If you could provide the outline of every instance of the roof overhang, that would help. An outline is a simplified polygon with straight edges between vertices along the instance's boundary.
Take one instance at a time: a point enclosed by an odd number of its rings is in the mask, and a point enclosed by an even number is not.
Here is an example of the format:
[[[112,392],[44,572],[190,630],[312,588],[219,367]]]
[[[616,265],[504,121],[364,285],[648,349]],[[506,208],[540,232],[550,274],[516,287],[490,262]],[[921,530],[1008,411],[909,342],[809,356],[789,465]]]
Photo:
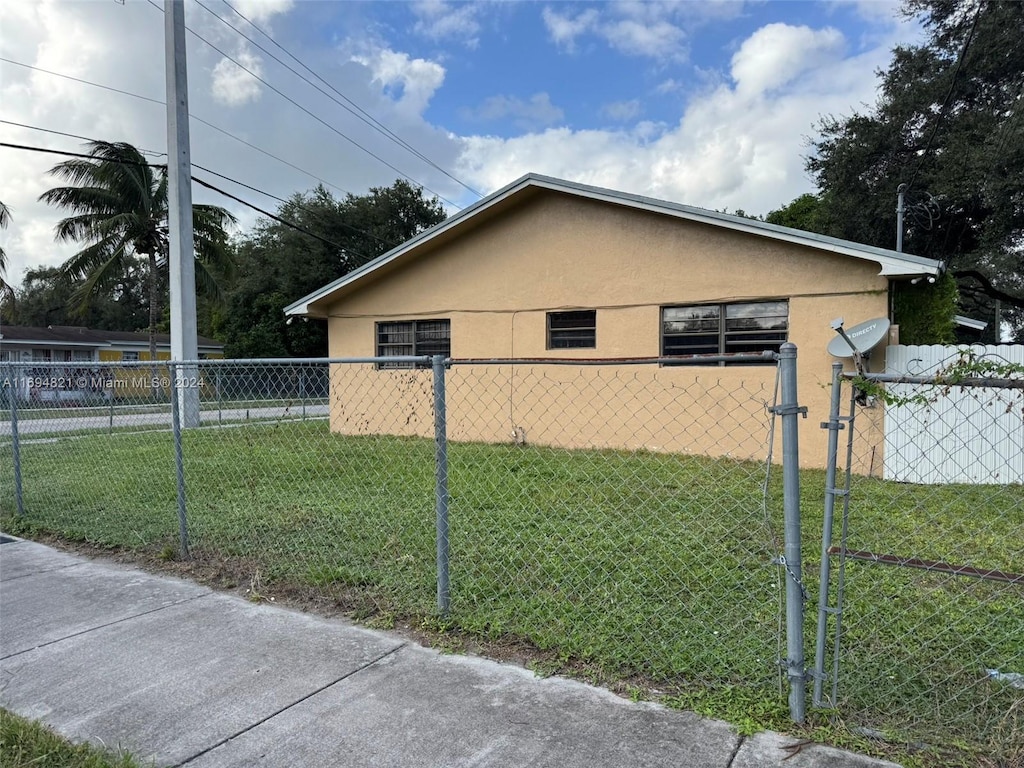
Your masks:
[[[149,346],[148,341],[121,340],[112,342],[106,346],[117,348],[124,348],[129,351],[140,350],[148,350]],[[220,343],[207,344],[199,343],[196,347],[201,350],[222,350],[225,345]],[[168,341],[156,341],[156,347],[163,349],[169,349],[172,344]]]
[[[93,349],[110,346],[108,343],[100,342],[76,342],[63,340],[43,339],[7,339],[0,331],[0,345],[7,346],[36,346],[88,348]]]
[[[412,253],[429,242],[466,225],[472,219],[529,189],[549,190],[593,200],[724,228],[774,240],[796,244],[821,251],[874,262],[879,266],[881,276],[893,278],[940,274],[945,270],[942,262],[917,256],[879,248],[746,218],[534,174],[528,174],[455,214],[439,224],[419,234],[388,252],[289,305],[284,310],[287,315],[327,317],[326,305],[334,295],[351,290],[355,284]]]
[[[987,322],[960,315],[954,315],[954,323],[959,326],[978,331],[982,331],[988,326]]]

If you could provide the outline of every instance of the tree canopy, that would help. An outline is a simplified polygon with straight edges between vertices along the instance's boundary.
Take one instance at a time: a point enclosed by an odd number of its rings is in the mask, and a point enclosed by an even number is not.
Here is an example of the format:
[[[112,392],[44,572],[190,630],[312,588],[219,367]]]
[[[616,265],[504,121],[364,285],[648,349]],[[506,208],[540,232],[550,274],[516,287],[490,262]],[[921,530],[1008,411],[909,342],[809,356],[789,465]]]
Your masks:
[[[59,267],[40,267],[27,270],[18,292],[17,301],[11,319],[13,323],[24,326],[43,327],[51,325],[82,325],[96,329],[134,331],[145,328],[148,323],[147,290],[147,269],[141,266],[131,270],[121,277],[109,294],[95,297],[82,312],[72,313],[74,286],[66,277]]]
[[[895,248],[897,190],[906,184],[904,251],[944,261],[957,278],[963,311],[992,321],[994,300],[1000,299],[1008,310],[1004,317],[1020,331],[1024,326],[1024,183],[1024,49],[1019,39],[1024,29],[1024,4],[1015,0],[904,0],[903,13],[921,17],[927,35],[920,45],[897,47],[884,73],[878,102],[859,113],[823,118],[806,167],[817,182],[819,195],[800,198],[766,219],[881,247]]]
[[[297,194],[280,206],[277,216],[302,228],[307,234],[274,220],[262,219],[252,233],[238,237],[233,244],[240,277],[229,292],[226,309],[214,323],[214,334],[226,341],[226,353],[232,357],[317,356],[327,355],[327,330],[322,322],[297,320],[290,323],[283,313],[284,307],[389,250],[445,218],[445,213],[437,198],[425,198],[422,190],[400,179],[389,187],[371,188],[367,194],[338,199],[321,186],[303,194]]]
[[[116,297],[133,275],[144,272],[146,281],[151,356],[155,359],[155,334],[161,319],[167,282],[168,254],[168,181],[166,167],[150,165],[138,150],[129,143],[89,142],[89,157],[66,160],[54,166],[49,173],[69,184],[48,190],[39,199],[68,211],[71,215],[59,221],[55,228],[56,240],[80,242],[84,247],[61,266],[60,271],[74,289],[71,294],[73,312],[84,313],[95,296]],[[215,276],[231,271],[231,263],[225,227],[234,223],[235,218],[221,207],[197,204],[193,209],[193,221],[197,287],[206,294],[217,295],[220,289]]]

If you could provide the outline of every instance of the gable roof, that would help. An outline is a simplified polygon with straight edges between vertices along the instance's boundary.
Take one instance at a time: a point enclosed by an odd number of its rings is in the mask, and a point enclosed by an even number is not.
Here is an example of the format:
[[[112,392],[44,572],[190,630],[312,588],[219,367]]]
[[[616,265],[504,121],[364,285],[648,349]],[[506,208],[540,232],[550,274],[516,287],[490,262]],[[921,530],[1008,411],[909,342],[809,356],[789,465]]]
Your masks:
[[[67,346],[101,347],[137,345],[148,348],[149,338],[148,333],[97,330],[79,326],[49,326],[45,328],[3,325],[0,329],[0,345],[11,344],[69,347]],[[203,348],[222,349],[224,345],[216,340],[198,336],[198,346]],[[170,334],[157,333],[154,338],[159,346],[170,346]]]
[[[375,259],[287,306],[284,311],[288,315],[326,316],[323,303],[336,293],[349,289],[377,271],[409,254],[430,241],[467,225],[469,221],[532,189],[549,190],[579,197],[729,229],[775,240],[792,243],[832,253],[875,262],[880,266],[879,275],[893,277],[941,274],[944,269],[942,262],[737,216],[531,173],[469,206],[445,220]]]

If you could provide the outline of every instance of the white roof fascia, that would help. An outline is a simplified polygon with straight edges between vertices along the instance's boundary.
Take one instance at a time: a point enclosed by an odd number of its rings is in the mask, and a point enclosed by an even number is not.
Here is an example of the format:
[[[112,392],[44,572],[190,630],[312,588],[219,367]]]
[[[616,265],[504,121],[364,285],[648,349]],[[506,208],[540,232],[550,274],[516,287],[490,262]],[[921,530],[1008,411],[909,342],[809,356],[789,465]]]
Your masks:
[[[0,342],[5,346],[11,346],[15,345],[24,346],[53,347],[76,347],[97,348],[110,345],[103,342],[75,342],[59,340],[25,339],[6,339],[0,330]]]
[[[960,315],[955,315],[954,318],[955,324],[964,327],[979,331],[983,330],[988,326],[988,322],[975,319]]]
[[[528,174],[466,208],[388,252],[289,305],[284,310],[286,315],[325,316],[310,311],[310,305],[393,261],[417,246],[459,225],[464,221],[524,189],[531,186],[563,192],[582,197],[699,222],[878,263],[881,276],[892,277],[941,274],[944,269],[943,262],[875,247],[746,218],[563,180],[536,174]]]

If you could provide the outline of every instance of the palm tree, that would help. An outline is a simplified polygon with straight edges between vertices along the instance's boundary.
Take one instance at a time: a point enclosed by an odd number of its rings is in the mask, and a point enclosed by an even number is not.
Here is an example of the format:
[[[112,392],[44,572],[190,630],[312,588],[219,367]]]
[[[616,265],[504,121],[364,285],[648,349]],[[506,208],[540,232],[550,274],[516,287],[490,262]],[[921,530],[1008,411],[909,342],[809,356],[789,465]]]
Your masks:
[[[14,298],[14,293],[13,289],[6,281],[6,254],[2,246],[0,246],[0,312],[7,311],[13,306]],[[6,229],[10,222],[10,209],[2,202],[0,202],[0,229]]]
[[[77,241],[87,245],[60,267],[65,277],[79,284],[74,293],[75,311],[84,311],[93,295],[115,290],[122,277],[141,262],[148,267],[149,317],[149,343],[151,360],[156,360],[155,332],[162,313],[162,278],[168,267],[168,186],[166,166],[151,166],[137,149],[130,144],[95,141],[88,144],[90,158],[75,158],[56,164],[49,173],[73,185],[53,188],[40,196],[40,200],[67,209],[73,214],[57,223],[55,231],[57,241]],[[224,228],[237,222],[223,207],[196,204],[193,208],[196,283],[200,291],[219,299],[221,291],[211,269],[223,275],[231,274],[233,263]]]

